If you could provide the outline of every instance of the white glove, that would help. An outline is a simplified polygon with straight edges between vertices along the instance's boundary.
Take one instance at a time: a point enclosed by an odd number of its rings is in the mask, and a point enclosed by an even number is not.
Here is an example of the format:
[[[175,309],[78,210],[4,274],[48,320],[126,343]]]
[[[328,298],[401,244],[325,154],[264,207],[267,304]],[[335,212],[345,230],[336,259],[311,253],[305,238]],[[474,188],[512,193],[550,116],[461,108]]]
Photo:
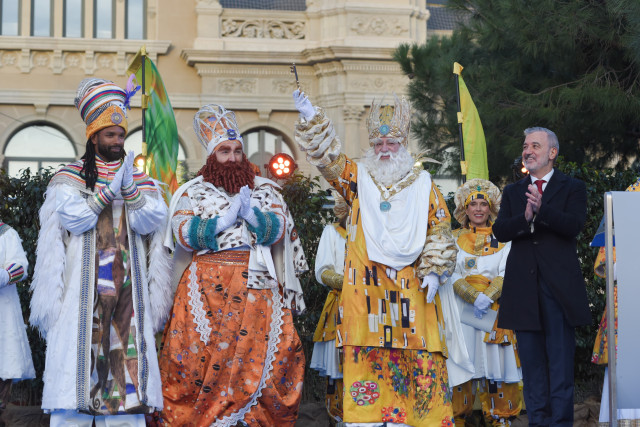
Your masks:
[[[124,168],[124,173],[122,181],[122,187],[127,188],[133,184],[133,164],[135,157],[134,151],[129,151],[124,160],[121,168]]]
[[[114,177],[112,182],[109,184],[109,188],[115,195],[120,194],[124,175],[125,171],[125,167],[123,165],[116,173]]]
[[[474,303],[474,315],[478,318],[482,318],[486,313],[490,306],[494,302],[489,297],[482,293],[479,293]]]
[[[241,207],[241,202],[240,197],[236,197],[232,202],[228,211],[223,216],[219,216],[217,220],[216,225],[215,233],[216,235],[225,230],[235,223],[237,219],[239,211]]]
[[[306,120],[309,120],[315,116],[316,112],[314,107],[305,94],[298,89],[293,92],[293,97],[296,109],[300,112],[300,116]]]
[[[434,273],[430,273],[423,278],[422,284],[422,288],[428,287],[426,302],[429,303],[433,302],[434,299],[440,285],[440,281],[438,275]]]
[[[479,293],[474,303],[474,307],[478,308],[478,309],[483,311],[486,312],[490,306],[494,301],[490,299],[487,295],[483,293]]]
[[[250,203],[251,194],[251,190],[247,186],[243,186],[240,190],[239,194],[241,202],[240,212],[239,215],[248,223],[254,228],[258,226],[258,221]]]
[[[4,288],[8,283],[10,279],[10,276],[8,272],[4,269],[0,269],[0,289]]]

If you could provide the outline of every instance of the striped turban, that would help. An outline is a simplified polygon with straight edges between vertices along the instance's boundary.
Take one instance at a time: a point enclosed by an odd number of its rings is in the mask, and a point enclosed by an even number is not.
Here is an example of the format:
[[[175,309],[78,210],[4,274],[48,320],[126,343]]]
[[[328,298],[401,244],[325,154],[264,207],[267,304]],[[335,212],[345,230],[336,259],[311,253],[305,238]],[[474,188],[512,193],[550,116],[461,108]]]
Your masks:
[[[86,132],[87,139],[100,130],[112,126],[118,126],[124,129],[126,134],[128,127],[125,104],[127,97],[126,91],[108,80],[93,78],[87,78],[82,81],[78,87],[74,103],[87,127]]]

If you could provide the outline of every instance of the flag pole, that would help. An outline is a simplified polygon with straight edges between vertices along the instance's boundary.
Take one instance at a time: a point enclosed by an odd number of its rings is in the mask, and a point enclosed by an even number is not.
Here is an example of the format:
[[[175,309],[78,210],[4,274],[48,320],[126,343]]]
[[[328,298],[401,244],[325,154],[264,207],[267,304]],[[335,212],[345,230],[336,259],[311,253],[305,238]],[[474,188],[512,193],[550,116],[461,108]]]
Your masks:
[[[149,173],[148,167],[147,156],[146,126],[146,111],[148,107],[148,100],[146,94],[146,74],[145,70],[146,60],[146,47],[143,45],[140,51],[142,60],[141,67],[142,80],[141,84],[142,88],[141,98],[142,116],[142,155],[144,158],[144,169],[146,173]]]
[[[461,108],[460,92],[459,83],[459,77],[463,67],[455,61],[453,73],[456,75],[455,81],[456,85],[457,113],[457,117],[459,133],[460,145],[460,154],[461,162],[460,160],[462,179],[463,185],[466,181],[467,168],[467,164],[465,158],[464,142],[463,131],[462,122],[463,124],[463,118]]]

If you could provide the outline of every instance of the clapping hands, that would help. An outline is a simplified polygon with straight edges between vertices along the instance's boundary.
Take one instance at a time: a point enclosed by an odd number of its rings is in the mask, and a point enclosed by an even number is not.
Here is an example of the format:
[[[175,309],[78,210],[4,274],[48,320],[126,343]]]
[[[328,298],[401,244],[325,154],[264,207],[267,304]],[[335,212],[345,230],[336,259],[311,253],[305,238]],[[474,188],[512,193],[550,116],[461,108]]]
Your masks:
[[[532,221],[533,217],[539,210],[541,205],[542,195],[538,190],[536,185],[531,184],[528,186],[528,190],[526,194],[527,200],[527,204],[525,210],[525,218],[528,222]]]
[[[239,194],[239,198],[241,202],[239,216],[252,226],[255,227],[258,225],[258,222],[252,207],[251,204],[251,189],[245,185],[240,190]]]
[[[125,158],[121,169],[124,169],[124,174],[122,180],[122,187],[127,188],[133,184],[133,166],[135,155],[133,151],[129,151]]]
[[[133,184],[133,163],[135,156],[132,150],[126,156],[121,167],[116,173],[112,181],[109,185],[109,189],[116,195],[121,193],[121,189],[129,187]]]

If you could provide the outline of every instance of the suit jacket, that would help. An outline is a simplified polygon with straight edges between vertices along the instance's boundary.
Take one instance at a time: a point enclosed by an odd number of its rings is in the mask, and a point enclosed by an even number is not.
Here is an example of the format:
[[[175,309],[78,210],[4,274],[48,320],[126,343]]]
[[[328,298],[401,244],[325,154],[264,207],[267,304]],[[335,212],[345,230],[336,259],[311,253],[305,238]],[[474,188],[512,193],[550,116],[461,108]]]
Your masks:
[[[573,326],[589,324],[591,320],[585,285],[577,255],[576,238],[582,229],[586,218],[586,188],[584,182],[566,175],[556,169],[543,193],[541,206],[533,221],[533,232],[524,215],[527,202],[526,193],[532,178],[528,177],[505,187],[498,217],[493,227],[494,236],[501,242],[512,241],[511,251],[508,256],[500,305],[498,327],[516,330],[541,330],[539,302],[539,274],[550,289],[553,295],[562,307],[568,323]]]

